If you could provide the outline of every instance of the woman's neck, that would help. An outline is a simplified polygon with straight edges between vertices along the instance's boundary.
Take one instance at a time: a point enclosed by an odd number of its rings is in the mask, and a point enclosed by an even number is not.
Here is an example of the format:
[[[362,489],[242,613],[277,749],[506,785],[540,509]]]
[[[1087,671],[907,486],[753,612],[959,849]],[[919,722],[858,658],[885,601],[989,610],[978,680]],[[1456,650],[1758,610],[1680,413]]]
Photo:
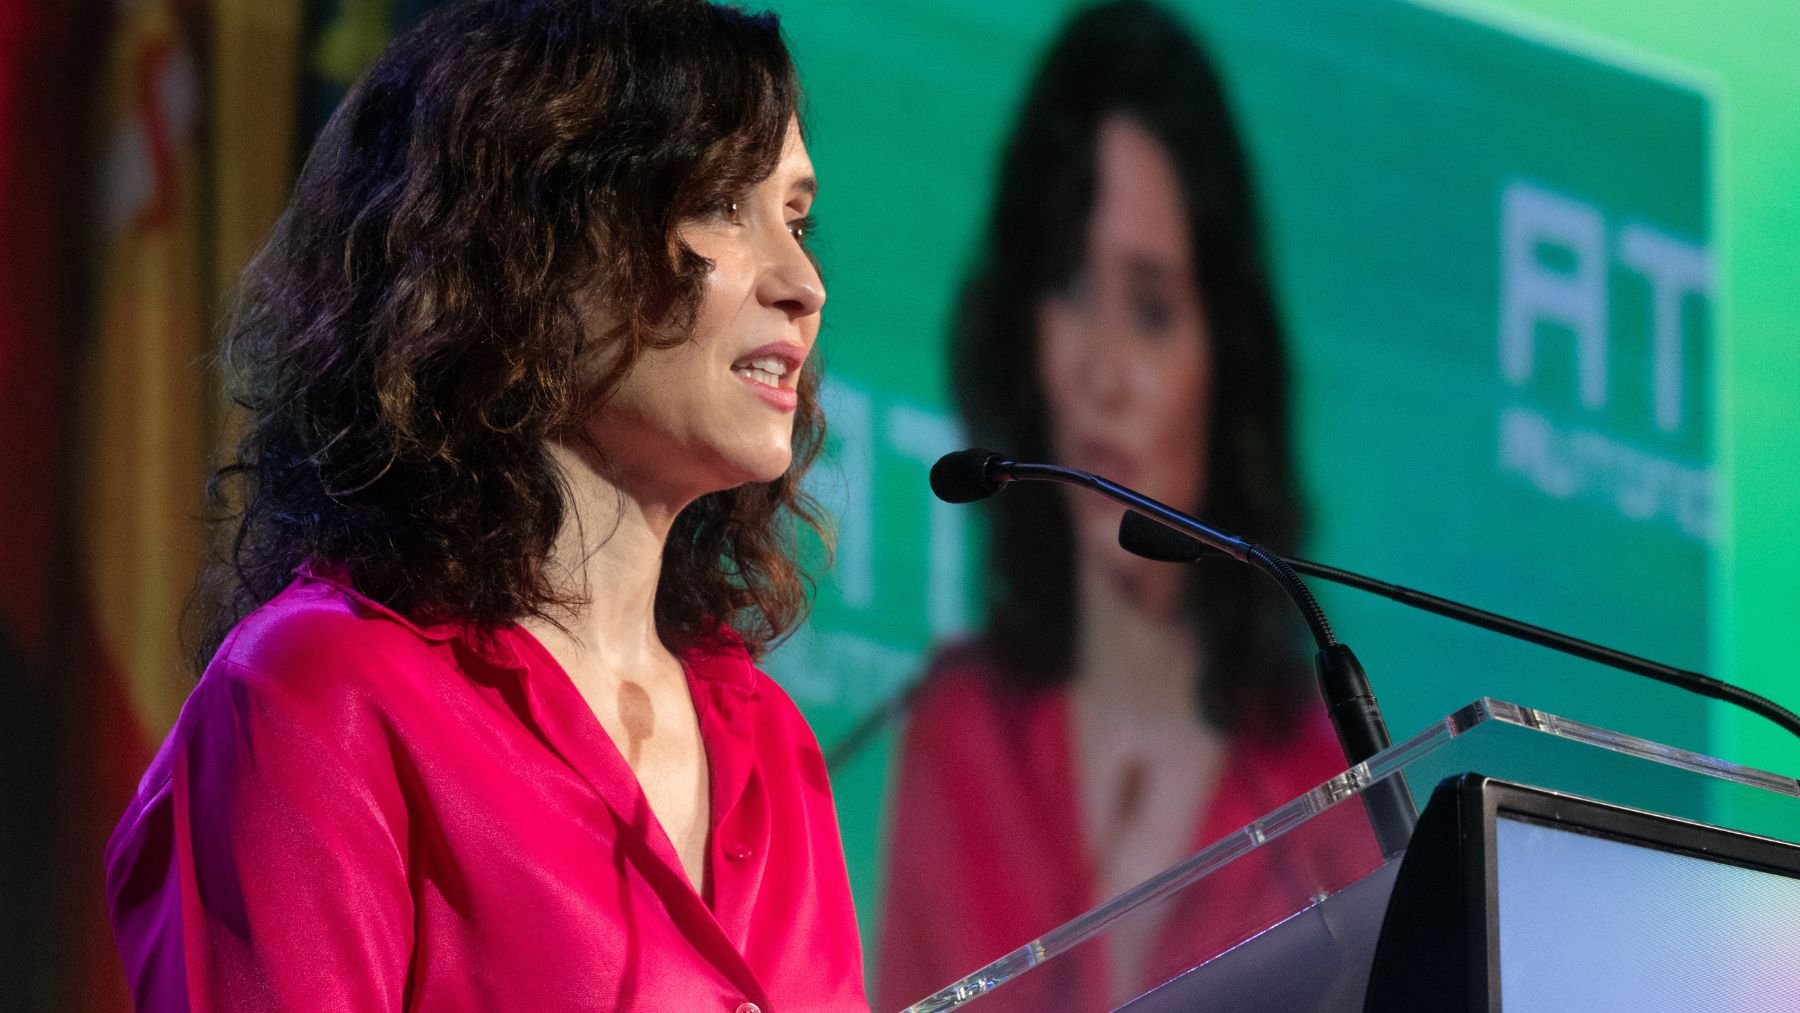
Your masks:
[[[553,443],[551,455],[563,472],[567,493],[564,521],[547,562],[549,575],[559,586],[572,591],[581,602],[556,625],[536,618],[522,623],[559,656],[572,655],[586,674],[655,672],[669,656],[656,629],[655,606],[664,548],[675,518],[686,504],[649,495],[606,476],[584,452]]]
[[[1089,705],[1125,723],[1184,724],[1197,721],[1194,702],[1200,655],[1192,625],[1181,614],[1179,573],[1172,567],[1116,565],[1115,561],[1096,562],[1086,553],[1077,566],[1077,632],[1074,690]]]
[[[706,849],[711,827],[709,774],[698,714],[681,662],[657,634],[655,606],[664,548],[676,516],[692,500],[645,494],[656,486],[613,477],[577,451],[557,446],[551,453],[563,471],[567,497],[564,523],[549,559],[552,577],[574,592],[582,602],[561,627],[539,620],[522,623],[559,663],[633,773],[654,818],[666,834],[693,889],[704,898],[707,888]]]

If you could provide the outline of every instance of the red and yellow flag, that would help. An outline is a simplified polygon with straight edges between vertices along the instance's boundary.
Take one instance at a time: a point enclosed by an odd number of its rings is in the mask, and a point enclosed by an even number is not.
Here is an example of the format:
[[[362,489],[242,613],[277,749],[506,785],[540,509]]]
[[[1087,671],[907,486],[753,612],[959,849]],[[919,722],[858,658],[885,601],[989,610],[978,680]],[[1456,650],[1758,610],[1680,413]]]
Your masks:
[[[223,420],[207,366],[216,336],[216,316],[232,280],[276,218],[292,183],[302,5],[264,0],[137,0],[119,4],[104,66],[94,242],[89,258],[96,312],[79,366],[73,511],[75,643],[84,651],[68,739],[73,791],[59,907],[67,911],[58,1009],[130,1009],[107,922],[101,885],[101,849],[156,745],[173,722],[193,678],[177,631],[200,557],[204,479]]]

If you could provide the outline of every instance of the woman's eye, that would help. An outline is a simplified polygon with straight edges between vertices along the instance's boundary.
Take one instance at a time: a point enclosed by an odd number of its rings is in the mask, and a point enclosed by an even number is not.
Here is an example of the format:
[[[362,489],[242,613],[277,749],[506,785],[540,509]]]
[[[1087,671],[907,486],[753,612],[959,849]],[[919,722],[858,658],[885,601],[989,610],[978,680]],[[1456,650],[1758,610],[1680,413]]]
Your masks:
[[[1133,317],[1139,329],[1148,332],[1159,333],[1166,330],[1171,324],[1174,314],[1173,306],[1161,293],[1149,292],[1141,292],[1134,295],[1132,302]]]
[[[1092,295],[1093,287],[1091,275],[1085,263],[1071,273],[1062,286],[1061,294],[1066,298],[1079,304],[1085,304]]]
[[[727,199],[719,201],[712,209],[711,216],[717,219],[730,224],[742,224],[742,211],[739,202]]]
[[[793,220],[787,223],[788,232],[800,243],[805,244],[814,233],[816,229],[816,221],[813,216],[809,215]]]

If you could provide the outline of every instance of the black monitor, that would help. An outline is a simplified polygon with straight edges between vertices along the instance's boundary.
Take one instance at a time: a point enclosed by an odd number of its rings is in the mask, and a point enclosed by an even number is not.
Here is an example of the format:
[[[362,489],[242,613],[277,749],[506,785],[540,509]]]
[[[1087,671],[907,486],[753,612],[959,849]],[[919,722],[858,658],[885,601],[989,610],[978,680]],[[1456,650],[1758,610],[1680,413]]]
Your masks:
[[[1800,846],[1470,774],[1440,784],[1418,825],[1398,875],[1377,946],[1365,1006],[1367,1013],[1430,1010],[1526,1013],[1800,1011]]]

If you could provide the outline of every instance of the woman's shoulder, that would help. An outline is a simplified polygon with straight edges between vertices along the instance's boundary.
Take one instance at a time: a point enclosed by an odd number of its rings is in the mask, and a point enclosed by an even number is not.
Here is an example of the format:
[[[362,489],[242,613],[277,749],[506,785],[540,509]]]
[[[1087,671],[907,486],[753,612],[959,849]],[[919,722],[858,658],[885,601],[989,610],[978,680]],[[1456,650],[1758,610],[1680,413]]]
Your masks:
[[[302,573],[289,586],[242,619],[229,633],[203,675],[200,686],[233,684],[243,689],[271,692],[334,717],[344,717],[345,708],[366,707],[371,699],[441,672],[447,663],[441,645],[457,634],[449,627],[421,626],[362,596],[342,582]]]
[[[1067,730],[1066,691],[1057,686],[1032,686],[1016,676],[986,642],[974,639],[945,644],[937,649],[906,700],[906,728],[902,744],[903,763],[912,766],[922,763],[943,769],[948,777],[960,778],[979,777],[998,771],[1032,767],[1060,753]]]
[[[947,642],[934,650],[918,682],[910,694],[910,709],[914,716],[941,713],[949,715],[996,711],[1013,713],[1042,706],[1059,695],[1053,688],[1028,686],[1011,674],[1006,665],[987,642],[979,638]]]
[[[432,662],[431,645],[415,631],[359,606],[355,596],[331,584],[302,575],[235,625],[194,687],[141,782],[135,799],[115,834],[117,849],[147,834],[165,833],[171,784],[186,783],[185,795],[238,805],[257,797],[296,797],[311,792],[376,792],[376,785],[392,785],[390,752],[395,715],[421,710],[407,700],[420,694],[393,688]]]

